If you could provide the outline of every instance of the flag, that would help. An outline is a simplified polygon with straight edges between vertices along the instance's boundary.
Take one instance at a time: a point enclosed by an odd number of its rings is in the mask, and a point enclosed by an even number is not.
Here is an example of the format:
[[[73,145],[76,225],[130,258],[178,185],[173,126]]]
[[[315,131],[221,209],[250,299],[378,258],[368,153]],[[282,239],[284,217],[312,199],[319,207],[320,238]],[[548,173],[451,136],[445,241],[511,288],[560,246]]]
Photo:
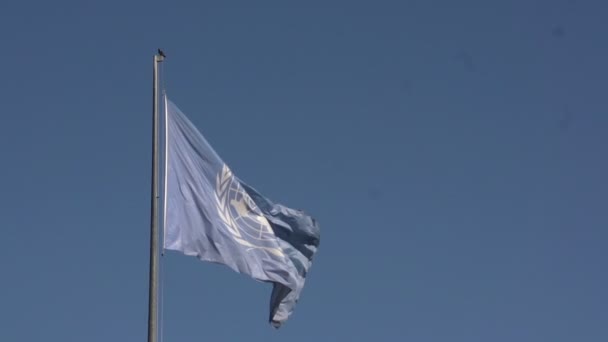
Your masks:
[[[223,161],[193,124],[177,106],[165,97],[166,149],[165,219],[163,244],[165,249],[177,251],[189,256],[195,256],[201,260],[225,265],[236,271],[260,281],[273,283],[273,288],[270,300],[270,323],[276,328],[280,327],[292,313],[304,286],[306,276],[320,242],[320,229],[315,219],[301,211],[273,202],[239,179]]]

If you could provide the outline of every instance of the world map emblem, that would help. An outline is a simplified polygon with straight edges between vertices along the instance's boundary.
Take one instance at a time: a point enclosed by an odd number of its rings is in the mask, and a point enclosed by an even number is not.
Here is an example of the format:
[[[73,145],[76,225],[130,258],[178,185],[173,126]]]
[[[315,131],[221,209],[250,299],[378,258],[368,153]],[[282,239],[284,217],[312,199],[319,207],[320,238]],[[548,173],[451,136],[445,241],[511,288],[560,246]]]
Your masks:
[[[228,231],[236,242],[250,250],[263,250],[278,257],[284,257],[282,250],[278,248],[277,239],[267,219],[263,215],[257,205],[246,192],[238,180],[236,180],[230,169],[224,164],[222,170],[218,173],[216,181],[215,197],[219,216]]]

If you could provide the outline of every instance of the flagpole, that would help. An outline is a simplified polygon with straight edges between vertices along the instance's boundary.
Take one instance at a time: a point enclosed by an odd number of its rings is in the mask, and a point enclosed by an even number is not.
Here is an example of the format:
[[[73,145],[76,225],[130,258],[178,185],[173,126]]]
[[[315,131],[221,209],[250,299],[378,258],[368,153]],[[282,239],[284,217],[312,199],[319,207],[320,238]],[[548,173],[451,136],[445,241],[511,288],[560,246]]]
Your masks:
[[[150,253],[149,286],[148,330],[148,342],[158,342],[158,330],[157,326],[158,320],[158,296],[159,244],[158,221],[158,201],[159,197],[158,184],[158,171],[159,167],[158,158],[159,135],[158,90],[159,81],[158,74],[158,67],[165,57],[161,50],[154,56],[153,75],[153,101],[152,154],[152,171],[151,192]]]

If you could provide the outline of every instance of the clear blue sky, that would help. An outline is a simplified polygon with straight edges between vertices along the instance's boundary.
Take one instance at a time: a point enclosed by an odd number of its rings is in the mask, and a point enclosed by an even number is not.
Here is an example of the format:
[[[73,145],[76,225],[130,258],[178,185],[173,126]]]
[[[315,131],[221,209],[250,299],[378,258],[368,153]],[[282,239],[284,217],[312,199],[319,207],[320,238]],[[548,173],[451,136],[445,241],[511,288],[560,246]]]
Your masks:
[[[282,329],[276,331],[267,324],[270,287],[221,267],[170,252],[164,259],[165,341],[412,341],[419,342],[608,341],[608,157],[608,66],[608,4],[603,0],[509,1],[254,1],[6,1],[0,4],[2,122],[0,130],[2,232],[0,254],[0,341],[144,341],[146,337],[148,256],[152,56],[158,46],[166,50],[165,77],[167,91],[238,175],[270,198],[313,214],[322,225],[321,245],[296,312]]]

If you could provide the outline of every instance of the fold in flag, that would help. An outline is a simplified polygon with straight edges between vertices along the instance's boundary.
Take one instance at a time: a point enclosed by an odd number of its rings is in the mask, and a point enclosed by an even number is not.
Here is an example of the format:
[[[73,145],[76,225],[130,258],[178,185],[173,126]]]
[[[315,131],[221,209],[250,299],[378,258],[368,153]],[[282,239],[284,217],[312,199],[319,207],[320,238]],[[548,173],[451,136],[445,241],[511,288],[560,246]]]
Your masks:
[[[312,259],[320,243],[320,230],[315,219],[302,212],[274,203],[237,178],[196,128],[176,106],[165,97],[166,119],[166,176],[164,248],[181,252],[186,255],[195,256],[201,260],[225,265],[237,272],[247,275],[257,280],[274,283],[270,301],[270,322],[276,328],[280,327],[291,314],[303,288],[306,275],[311,266]]]

